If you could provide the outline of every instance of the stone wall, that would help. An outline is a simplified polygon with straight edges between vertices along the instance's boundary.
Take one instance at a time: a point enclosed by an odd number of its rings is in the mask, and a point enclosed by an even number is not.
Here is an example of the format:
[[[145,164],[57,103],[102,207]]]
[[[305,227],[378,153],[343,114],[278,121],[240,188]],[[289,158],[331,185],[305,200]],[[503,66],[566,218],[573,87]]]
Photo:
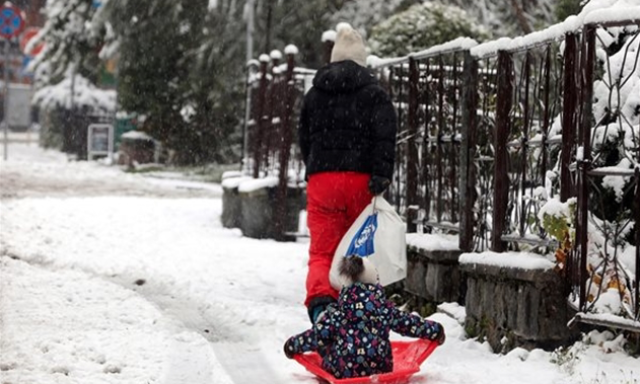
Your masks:
[[[567,323],[574,315],[567,304],[562,277],[553,270],[554,264],[542,256],[521,252],[495,253],[491,252],[464,254],[456,249],[455,242],[440,235],[428,235],[408,234],[407,239],[408,273],[403,287],[406,292],[429,303],[458,302],[466,307],[465,329],[468,336],[487,340],[496,353],[505,353],[517,347],[552,349],[571,343],[578,337],[578,330],[568,328]]]
[[[264,187],[245,191],[239,190],[238,185],[223,184],[223,208],[221,218],[223,226],[227,228],[238,228],[242,230],[244,236],[255,238],[276,238],[274,222],[274,214],[276,191],[276,187]],[[304,189],[298,188],[287,188],[287,215],[285,219],[285,232],[294,233],[298,230],[299,213],[304,207],[305,200]],[[294,236],[287,236],[277,240],[295,240]]]
[[[407,259],[408,265],[405,283],[405,291],[413,295],[431,302],[455,302],[464,303],[464,288],[465,284],[459,269],[458,259],[461,253],[455,245],[447,244],[441,249],[426,249],[420,246],[421,243],[433,245],[437,240],[441,244],[442,238],[435,235],[426,234],[422,235],[410,234],[407,238]]]
[[[550,350],[574,341],[578,335],[577,330],[572,330],[567,327],[567,322],[575,315],[570,311],[564,292],[563,279],[552,269],[554,265],[540,256],[512,253],[493,254],[492,262],[478,262],[478,258],[467,260],[464,254],[460,268],[466,277],[467,287],[465,302],[466,313],[465,330],[470,337],[481,337],[487,340],[495,352],[505,353],[517,347],[522,347],[527,349],[540,348]],[[532,268],[526,267],[526,263],[516,263],[500,265],[494,261],[511,261],[518,257],[537,257],[548,263],[548,267],[540,268],[540,264]]]

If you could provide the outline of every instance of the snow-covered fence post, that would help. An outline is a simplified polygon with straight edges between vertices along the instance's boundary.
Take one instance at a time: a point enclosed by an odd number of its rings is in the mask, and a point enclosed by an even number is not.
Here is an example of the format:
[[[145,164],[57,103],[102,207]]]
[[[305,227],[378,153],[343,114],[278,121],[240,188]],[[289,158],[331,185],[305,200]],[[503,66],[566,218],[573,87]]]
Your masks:
[[[475,204],[476,184],[475,180],[476,176],[474,162],[477,142],[476,135],[478,113],[476,112],[478,107],[478,63],[471,55],[469,51],[464,52],[464,66],[461,108],[462,109],[460,165],[459,189],[460,193],[460,225],[459,248],[464,252],[473,252],[474,224],[474,217],[473,208]]]
[[[331,55],[335,41],[336,35],[336,31],[332,30],[327,30],[322,35],[323,53],[324,63],[330,63]]]
[[[506,51],[498,51],[498,84],[496,118],[496,126],[494,134],[494,145],[495,149],[494,168],[494,186],[492,226],[492,239],[491,246],[493,251],[498,252],[504,252],[506,249],[506,244],[502,239],[505,230],[509,191],[508,161],[509,161],[507,144],[511,125],[510,117],[513,99],[514,69],[512,54]]]
[[[442,140],[446,127],[446,123],[444,111],[445,105],[445,97],[444,93],[445,85],[445,78],[444,65],[442,56],[438,56],[437,97],[437,121],[436,150],[436,180],[437,186],[436,209],[436,214],[437,222],[441,222],[444,208],[444,202],[442,197],[444,194],[444,166],[443,162],[444,160]]]
[[[294,69],[295,71],[295,56],[298,51],[295,46],[289,45],[285,49],[287,64],[286,72],[282,86],[283,105],[281,119],[280,123],[282,128],[280,137],[279,156],[279,178],[275,204],[275,238],[278,240],[284,240],[288,219],[291,215],[287,211],[287,197],[289,164],[293,135],[291,123],[293,119],[293,115],[295,88]]]
[[[406,172],[406,211],[407,233],[416,232],[417,225],[416,224],[418,205],[419,204],[417,192],[419,159],[418,154],[418,93],[419,73],[418,64],[415,58],[409,56],[409,78],[408,101],[408,128]]]
[[[578,179],[577,226],[576,230],[577,240],[577,245],[574,249],[579,260],[579,283],[580,289],[579,306],[582,311],[586,308],[587,302],[586,284],[588,277],[587,265],[588,247],[588,223],[589,177],[588,173],[591,167],[591,146],[592,110],[594,67],[596,44],[596,27],[592,25],[586,25],[583,32],[583,41],[581,56],[582,61],[581,66],[582,70],[580,87],[581,91],[581,103],[582,107],[580,119],[580,128],[578,153],[576,154],[578,170]]]
[[[578,92],[579,71],[575,70],[578,63],[577,53],[578,41],[576,34],[568,32],[565,36],[564,63],[563,77],[564,75],[563,92],[562,131],[562,142],[560,192],[560,196],[561,202],[565,202],[575,193],[571,173],[570,166],[575,145],[575,137],[576,127],[578,120]]]
[[[277,50],[270,51],[271,67],[270,72],[271,76],[268,88],[268,96],[265,105],[265,121],[263,129],[263,146],[264,150],[263,155],[263,167],[267,173],[272,165],[270,159],[274,152],[274,140],[276,135],[274,133],[274,117],[279,117],[279,106],[282,96],[280,90],[281,77],[278,67],[282,58],[281,52]]]
[[[270,59],[268,55],[264,54],[260,56],[260,77],[258,93],[258,98],[255,121],[255,130],[252,141],[253,153],[253,177],[258,178],[260,174],[260,170],[262,151],[262,140],[264,132],[265,120],[264,114],[265,110],[266,95],[268,83],[267,74],[267,66]]]

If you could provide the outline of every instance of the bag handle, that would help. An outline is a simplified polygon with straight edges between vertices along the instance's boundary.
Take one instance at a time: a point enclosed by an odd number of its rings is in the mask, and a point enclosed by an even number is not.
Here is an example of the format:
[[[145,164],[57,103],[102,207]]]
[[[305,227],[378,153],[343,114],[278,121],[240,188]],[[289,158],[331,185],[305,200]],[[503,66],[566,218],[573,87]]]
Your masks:
[[[378,212],[377,207],[376,209],[376,204],[378,196],[379,195],[375,195],[373,198],[372,205],[372,214],[374,214]]]

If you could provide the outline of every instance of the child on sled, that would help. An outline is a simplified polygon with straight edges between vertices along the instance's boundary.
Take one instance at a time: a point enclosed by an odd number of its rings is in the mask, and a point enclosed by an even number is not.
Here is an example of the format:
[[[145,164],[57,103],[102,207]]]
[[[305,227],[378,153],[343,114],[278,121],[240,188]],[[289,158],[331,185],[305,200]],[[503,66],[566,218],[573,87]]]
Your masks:
[[[343,284],[337,303],[329,305],[326,311],[320,315],[312,328],[287,340],[284,346],[285,355],[290,359],[296,354],[312,351],[317,351],[323,359],[322,368],[339,379],[361,377],[393,371],[393,358],[389,335],[390,329],[404,336],[433,340],[441,344],[445,341],[445,334],[442,325],[398,310],[391,301],[387,301],[382,288],[378,283],[378,277],[376,269],[368,259],[355,256],[343,258],[340,267],[340,274]]]

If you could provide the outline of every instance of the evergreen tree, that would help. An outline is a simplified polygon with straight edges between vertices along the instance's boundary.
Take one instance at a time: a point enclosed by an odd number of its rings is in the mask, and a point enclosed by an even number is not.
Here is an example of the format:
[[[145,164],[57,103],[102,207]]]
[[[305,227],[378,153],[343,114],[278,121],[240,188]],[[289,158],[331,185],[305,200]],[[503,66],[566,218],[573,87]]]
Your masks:
[[[185,104],[184,90],[189,72],[189,61],[186,53],[194,48],[197,43],[193,38],[198,26],[183,17],[195,14],[187,11],[197,7],[206,0],[191,2],[184,7],[183,2],[170,0],[144,1],[132,1],[125,0],[108,2],[108,18],[119,40],[118,84],[118,99],[122,109],[147,116],[143,129],[159,140],[170,150],[176,154],[178,162],[186,162],[181,150],[188,150],[188,145],[185,145],[183,133],[185,125],[181,112]],[[200,11],[202,15],[206,10],[206,3]]]
[[[564,20],[569,16],[578,14],[580,12],[582,0],[561,0],[556,4],[555,13],[558,21],[560,22]]]
[[[188,54],[192,63],[187,92],[188,106],[186,112],[190,112],[188,134],[193,137],[190,141],[193,161],[237,162],[240,156],[242,107],[244,104],[245,54],[244,24],[242,20],[242,5],[235,2],[219,2],[215,8],[204,14],[198,36],[199,46]]]

